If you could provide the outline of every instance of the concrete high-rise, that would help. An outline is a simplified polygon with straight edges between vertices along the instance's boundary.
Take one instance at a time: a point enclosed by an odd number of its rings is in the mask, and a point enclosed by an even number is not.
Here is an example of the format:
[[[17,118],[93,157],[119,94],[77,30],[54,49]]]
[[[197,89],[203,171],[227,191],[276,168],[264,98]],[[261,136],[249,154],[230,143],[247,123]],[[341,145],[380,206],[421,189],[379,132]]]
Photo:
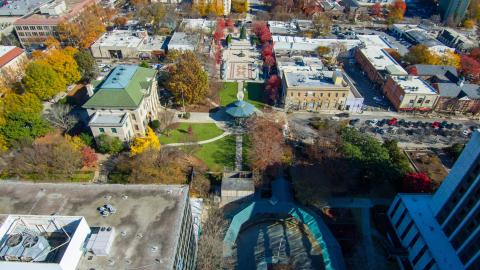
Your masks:
[[[467,10],[468,7],[470,3],[470,0],[440,0],[439,5],[440,14],[441,14],[443,21],[450,23],[459,24],[460,24],[465,17]]]
[[[388,212],[389,219],[401,244],[408,252],[408,259],[413,269],[419,269],[426,270],[431,269],[452,270],[465,269],[469,270],[480,269],[480,138],[480,133],[476,131],[450,172],[434,195],[398,194]]]

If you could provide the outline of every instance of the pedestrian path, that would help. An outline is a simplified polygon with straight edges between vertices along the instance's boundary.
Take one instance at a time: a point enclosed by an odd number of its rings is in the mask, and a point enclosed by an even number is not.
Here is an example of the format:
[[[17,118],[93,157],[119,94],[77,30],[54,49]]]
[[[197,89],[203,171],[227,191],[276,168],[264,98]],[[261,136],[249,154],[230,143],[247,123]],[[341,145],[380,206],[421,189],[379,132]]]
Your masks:
[[[175,143],[165,144],[161,146],[163,147],[174,147],[192,145],[205,144],[213,142],[221,139],[231,134],[231,132],[227,131],[224,132],[224,133],[216,137],[206,140],[195,142],[179,143]]]
[[[243,137],[240,133],[239,135],[236,135],[236,152],[235,159],[236,157],[235,166],[235,170],[238,171],[242,171],[243,155],[242,157],[243,151]]]

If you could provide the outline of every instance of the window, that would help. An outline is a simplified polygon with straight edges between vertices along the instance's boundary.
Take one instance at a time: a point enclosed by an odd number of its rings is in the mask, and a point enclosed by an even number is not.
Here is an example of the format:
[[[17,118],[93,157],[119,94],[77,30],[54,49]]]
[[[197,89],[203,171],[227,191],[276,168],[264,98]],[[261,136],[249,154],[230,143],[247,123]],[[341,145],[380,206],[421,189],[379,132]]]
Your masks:
[[[409,224],[406,227],[404,231],[400,236],[400,239],[403,240],[404,240],[405,237],[408,233],[413,225],[413,220],[411,220]]]
[[[306,97],[308,97],[308,92],[305,92],[304,95]]]
[[[412,263],[415,266],[418,262],[423,256],[427,250],[427,249],[426,245],[424,245],[417,255],[413,258]]]
[[[104,128],[99,128],[100,133],[104,133],[105,132]]]
[[[111,128],[112,133],[117,133],[117,129],[115,128]]]
[[[293,97],[294,93],[292,92],[290,96]]]
[[[425,103],[426,104],[430,103],[430,100],[426,100]]]
[[[323,93],[320,93],[320,97],[323,97]]]
[[[418,98],[417,103],[422,103],[423,101],[422,97],[421,99],[419,99]]]
[[[328,97],[332,96],[330,95],[332,94],[328,93]]]
[[[315,97],[315,93],[311,94],[314,96],[312,97]]]
[[[338,97],[338,93],[335,93],[335,97]]]
[[[299,98],[301,95],[299,91],[298,96]]]
[[[132,119],[135,120],[136,120],[136,118],[134,114],[132,114]]]
[[[413,99],[408,102],[410,103],[414,103],[414,100]]]
[[[344,93],[343,92],[342,97],[345,97],[347,95]]]
[[[139,126],[137,125],[133,125],[135,126],[135,130],[139,131],[137,130],[139,130]]]
[[[417,240],[418,240],[420,236],[419,232],[417,232],[408,245],[408,248],[412,248],[415,244]]]
[[[30,26],[29,29],[31,30],[35,30],[35,26]]]
[[[38,30],[41,30],[42,28],[42,26],[36,26],[37,31]]]

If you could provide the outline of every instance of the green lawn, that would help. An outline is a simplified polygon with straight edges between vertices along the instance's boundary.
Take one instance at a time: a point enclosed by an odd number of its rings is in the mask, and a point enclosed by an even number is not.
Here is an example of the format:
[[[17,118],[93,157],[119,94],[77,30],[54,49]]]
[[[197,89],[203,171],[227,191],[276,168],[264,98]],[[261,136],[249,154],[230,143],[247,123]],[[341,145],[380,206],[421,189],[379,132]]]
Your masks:
[[[46,176],[41,176],[34,174],[27,175],[23,175],[23,179],[38,182],[89,182],[93,180],[94,175],[94,171],[79,171],[70,176],[69,176],[61,174],[50,174]]]
[[[246,86],[247,92],[244,98],[244,100],[250,103],[256,107],[260,109],[264,107],[263,98],[263,84],[259,83],[245,82]],[[226,106],[231,103],[237,101],[237,92],[238,82],[225,82],[224,88],[220,93],[220,100],[221,106]]]
[[[194,155],[206,163],[210,171],[215,171],[219,172],[223,171],[224,167],[234,168],[235,159],[235,136],[230,135],[211,143],[205,144],[199,146],[200,148],[196,151]]]
[[[168,137],[164,134],[159,135],[159,139],[161,144],[166,144],[183,142],[187,141],[188,137],[188,130],[190,125],[192,127],[193,137],[195,141],[201,141],[213,138],[222,134],[224,131],[216,126],[214,123],[180,123],[179,127],[175,130],[171,131]]]

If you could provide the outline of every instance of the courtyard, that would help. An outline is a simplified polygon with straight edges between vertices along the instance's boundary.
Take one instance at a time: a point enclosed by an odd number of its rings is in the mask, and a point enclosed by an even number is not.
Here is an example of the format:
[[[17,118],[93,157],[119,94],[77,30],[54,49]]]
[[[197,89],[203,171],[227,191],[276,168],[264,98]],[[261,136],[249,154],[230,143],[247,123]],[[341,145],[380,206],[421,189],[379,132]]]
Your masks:
[[[224,50],[222,59],[224,60],[226,65],[226,69],[225,80],[259,80],[259,71],[262,65],[262,62],[259,51],[253,46],[252,46],[248,40],[243,40],[233,39],[229,47]]]

